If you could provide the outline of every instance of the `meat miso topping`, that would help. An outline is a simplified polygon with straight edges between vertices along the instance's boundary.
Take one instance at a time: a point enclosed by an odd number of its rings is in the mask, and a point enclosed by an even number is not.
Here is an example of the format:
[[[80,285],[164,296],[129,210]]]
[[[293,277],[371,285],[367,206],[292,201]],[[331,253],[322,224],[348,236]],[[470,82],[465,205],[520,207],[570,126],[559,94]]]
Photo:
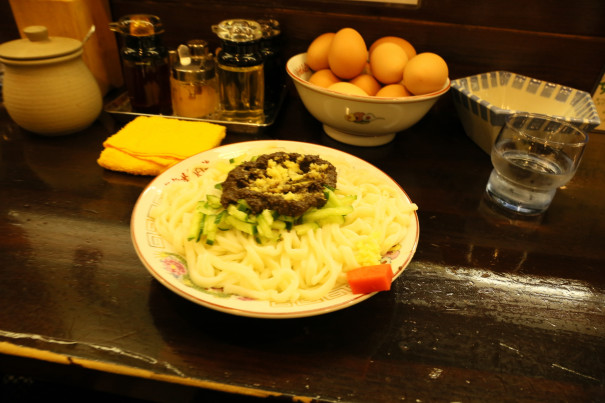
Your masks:
[[[274,210],[285,216],[299,216],[312,207],[322,207],[327,201],[323,191],[324,187],[336,188],[337,174],[336,169],[331,163],[320,158],[316,155],[306,155],[295,153],[276,152],[276,153],[261,155],[253,161],[244,162],[231,170],[222,186],[221,204],[226,208],[230,204],[235,204],[242,199],[246,201],[253,212],[257,214],[266,209]]]

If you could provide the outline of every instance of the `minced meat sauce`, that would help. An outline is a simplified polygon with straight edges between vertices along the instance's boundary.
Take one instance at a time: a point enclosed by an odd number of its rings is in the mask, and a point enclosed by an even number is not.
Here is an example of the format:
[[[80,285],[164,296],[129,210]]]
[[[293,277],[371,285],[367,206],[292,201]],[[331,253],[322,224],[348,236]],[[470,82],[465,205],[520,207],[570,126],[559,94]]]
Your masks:
[[[306,155],[295,153],[276,152],[276,153],[261,155],[253,161],[244,162],[231,170],[222,186],[221,204],[226,208],[230,204],[234,204],[243,198],[256,215],[266,209],[274,210],[285,216],[300,216],[311,207],[322,207],[327,201],[323,191],[324,185],[335,189],[337,178],[336,168],[329,162],[322,159],[315,155]]]

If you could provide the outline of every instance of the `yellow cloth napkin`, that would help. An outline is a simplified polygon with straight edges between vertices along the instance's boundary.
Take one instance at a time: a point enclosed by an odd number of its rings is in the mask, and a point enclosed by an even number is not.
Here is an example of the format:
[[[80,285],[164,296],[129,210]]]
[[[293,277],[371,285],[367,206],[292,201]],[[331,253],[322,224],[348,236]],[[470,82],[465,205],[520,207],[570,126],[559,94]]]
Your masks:
[[[226,127],[208,122],[196,121],[188,121],[156,116],[139,116],[129,123],[103,143],[104,148],[98,160],[98,164],[107,169],[141,175],[157,175],[178,162],[198,153],[219,146],[226,134]]]

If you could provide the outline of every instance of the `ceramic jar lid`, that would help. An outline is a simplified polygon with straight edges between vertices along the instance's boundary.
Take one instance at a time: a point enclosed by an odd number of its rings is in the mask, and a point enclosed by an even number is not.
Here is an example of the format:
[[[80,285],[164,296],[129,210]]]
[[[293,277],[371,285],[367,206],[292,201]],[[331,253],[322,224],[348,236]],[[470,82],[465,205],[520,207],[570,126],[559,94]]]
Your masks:
[[[44,26],[28,26],[23,31],[27,38],[10,41],[0,45],[0,57],[9,60],[14,60],[27,61],[48,59],[72,54],[82,50],[82,42],[75,39],[63,37],[49,37],[47,28]]]

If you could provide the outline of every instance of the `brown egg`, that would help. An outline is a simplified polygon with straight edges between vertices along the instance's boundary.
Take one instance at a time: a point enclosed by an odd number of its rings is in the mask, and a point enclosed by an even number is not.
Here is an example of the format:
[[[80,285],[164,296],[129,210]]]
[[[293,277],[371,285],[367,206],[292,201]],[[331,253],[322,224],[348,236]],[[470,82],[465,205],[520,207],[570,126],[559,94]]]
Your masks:
[[[328,57],[329,67],[336,76],[346,80],[351,79],[361,74],[366,64],[368,56],[367,48],[363,37],[355,30],[351,28],[343,28],[336,33],[330,46]]]
[[[390,98],[411,96],[412,94],[401,84],[391,84],[383,87],[374,95],[377,97],[386,97]]]
[[[317,85],[321,87],[326,88],[335,83],[342,81],[334,75],[330,69],[327,68],[314,72],[308,81],[313,84]]]
[[[314,71],[316,71],[329,68],[328,59],[328,54],[332,40],[335,35],[336,34],[331,32],[320,35],[312,41],[307,50],[306,64]]]
[[[381,87],[380,83],[372,76],[368,74],[362,74],[349,81],[353,84],[359,87],[365,91],[368,95],[373,96],[376,94]]]
[[[370,46],[369,53],[371,54],[372,52],[379,44],[388,42],[397,44],[405,51],[407,56],[408,56],[408,60],[412,58],[416,55],[416,51],[412,44],[408,41],[402,38],[393,36],[387,36],[378,39]]]
[[[370,55],[370,65],[373,76],[379,81],[384,84],[392,84],[400,82],[403,77],[403,72],[408,60],[407,54],[405,52],[399,45],[389,42],[385,42],[377,46]]]
[[[417,95],[426,94],[440,90],[446,83],[448,76],[448,67],[445,61],[437,54],[429,52],[425,52],[417,55],[409,61],[404,70],[403,84],[412,94]]]
[[[357,86],[349,82],[343,82],[339,82],[331,85],[327,88],[333,91],[349,95],[368,96],[368,95],[364,90]]]

